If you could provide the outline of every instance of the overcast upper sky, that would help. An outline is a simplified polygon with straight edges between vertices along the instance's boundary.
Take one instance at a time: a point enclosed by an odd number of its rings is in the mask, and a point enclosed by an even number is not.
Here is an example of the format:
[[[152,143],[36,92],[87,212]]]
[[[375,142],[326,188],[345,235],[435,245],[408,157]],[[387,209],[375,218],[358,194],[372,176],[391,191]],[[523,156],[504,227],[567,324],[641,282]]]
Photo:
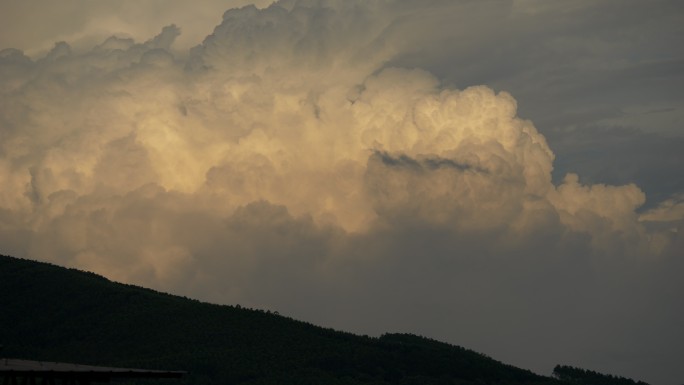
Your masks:
[[[657,385],[684,383],[684,278],[684,2],[661,0],[647,1],[289,0],[251,4],[247,1],[59,1],[3,1],[0,11],[0,252],[97,272],[112,279],[218,303],[270,309],[295,318],[356,333],[411,332],[477,350],[503,361],[548,375],[558,363],[636,378]]]

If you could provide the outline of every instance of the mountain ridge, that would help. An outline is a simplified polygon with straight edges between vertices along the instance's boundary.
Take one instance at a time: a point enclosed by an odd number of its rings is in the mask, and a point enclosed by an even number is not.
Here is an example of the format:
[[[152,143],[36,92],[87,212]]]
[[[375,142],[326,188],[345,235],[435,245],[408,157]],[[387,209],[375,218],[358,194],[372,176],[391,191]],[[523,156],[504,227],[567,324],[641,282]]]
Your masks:
[[[535,384],[566,384],[570,381],[543,376],[499,362],[483,354],[457,346],[410,334],[385,334],[380,337],[360,336],[317,326],[266,311],[212,304],[136,286],[113,282],[96,274],[40,262],[0,255],[0,345],[5,345],[1,355],[14,358],[138,368],[189,371],[182,384]]]

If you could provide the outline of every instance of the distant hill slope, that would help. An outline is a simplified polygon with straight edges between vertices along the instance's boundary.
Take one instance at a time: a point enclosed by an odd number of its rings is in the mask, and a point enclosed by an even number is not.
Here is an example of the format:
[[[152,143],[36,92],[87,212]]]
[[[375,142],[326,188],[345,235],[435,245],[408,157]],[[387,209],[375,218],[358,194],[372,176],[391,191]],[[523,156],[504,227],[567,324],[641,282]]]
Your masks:
[[[570,366],[564,366],[558,365],[554,368],[553,373],[554,377],[573,384],[590,385],[649,385],[642,381],[636,381],[627,378],[611,375],[602,374],[597,372]]]
[[[7,357],[99,365],[153,369],[185,370],[190,373],[184,380],[169,382],[176,384],[450,384],[546,384],[563,382],[504,364],[470,350],[411,335],[388,334],[378,338],[363,337],[331,330],[261,311],[209,304],[133,286],[115,283],[94,274],[0,255],[0,342],[4,347],[0,354]]]

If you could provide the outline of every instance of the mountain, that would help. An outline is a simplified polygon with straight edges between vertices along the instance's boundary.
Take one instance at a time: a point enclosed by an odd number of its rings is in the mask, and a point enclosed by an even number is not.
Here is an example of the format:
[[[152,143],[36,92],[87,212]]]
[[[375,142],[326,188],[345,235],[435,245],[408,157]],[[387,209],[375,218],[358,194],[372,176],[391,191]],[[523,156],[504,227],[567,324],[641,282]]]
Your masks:
[[[611,375],[602,374],[594,371],[568,366],[557,365],[554,369],[553,372],[554,377],[573,384],[590,385],[649,385],[642,381],[636,381],[627,378]]]
[[[4,357],[122,367],[189,371],[183,380],[170,380],[169,384],[438,384],[565,384],[569,383],[498,362],[484,355],[463,348],[408,334],[386,334],[378,338],[355,335],[323,328],[263,311],[216,305],[113,282],[95,274],[7,256],[0,256],[0,343],[5,348],[0,352]]]

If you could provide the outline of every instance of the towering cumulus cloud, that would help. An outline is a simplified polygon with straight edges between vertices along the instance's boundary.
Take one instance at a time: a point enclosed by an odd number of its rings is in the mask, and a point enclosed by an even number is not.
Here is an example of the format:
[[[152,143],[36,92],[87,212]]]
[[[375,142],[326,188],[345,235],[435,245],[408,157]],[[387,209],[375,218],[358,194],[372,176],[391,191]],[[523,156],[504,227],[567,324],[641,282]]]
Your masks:
[[[682,268],[682,203],[676,196],[648,212],[638,212],[646,197],[638,186],[585,185],[572,173],[556,186],[552,181],[554,154],[532,122],[516,117],[517,102],[511,95],[478,85],[461,90],[443,86],[435,76],[421,69],[392,67],[389,63],[408,47],[405,26],[414,6],[402,1],[281,1],[261,10],[251,6],[227,11],[213,33],[184,56],[170,49],[181,30],[172,24],[144,43],[114,36],[87,51],[77,52],[59,41],[47,55],[34,61],[13,48],[0,51],[0,242],[1,252],[95,271],[111,278],[219,302],[270,308],[315,322],[366,333],[397,329],[425,334],[493,353],[494,357],[547,372],[554,363],[576,360],[622,368],[630,365],[605,358],[638,348],[675,354],[672,341],[684,341],[683,329],[674,327],[683,314],[674,307],[672,272]],[[650,338],[643,325],[654,326],[660,321],[673,338]]]

